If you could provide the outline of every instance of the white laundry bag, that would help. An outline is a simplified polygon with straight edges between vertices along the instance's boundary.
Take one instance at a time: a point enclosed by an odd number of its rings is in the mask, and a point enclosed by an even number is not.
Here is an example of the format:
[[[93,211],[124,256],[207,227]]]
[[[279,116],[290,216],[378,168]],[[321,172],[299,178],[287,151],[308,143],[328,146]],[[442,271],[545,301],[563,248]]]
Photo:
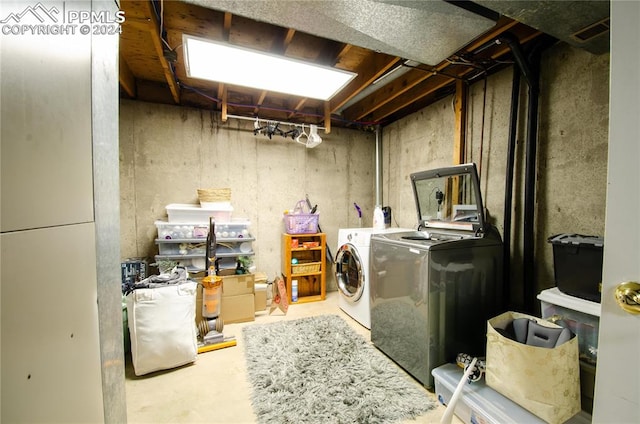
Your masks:
[[[156,371],[181,366],[195,361],[197,357],[197,331],[195,323],[195,310],[197,282],[188,281],[177,284],[170,284],[153,288],[137,288],[127,295],[127,305],[128,323],[130,332],[132,360],[135,374],[139,376]]]

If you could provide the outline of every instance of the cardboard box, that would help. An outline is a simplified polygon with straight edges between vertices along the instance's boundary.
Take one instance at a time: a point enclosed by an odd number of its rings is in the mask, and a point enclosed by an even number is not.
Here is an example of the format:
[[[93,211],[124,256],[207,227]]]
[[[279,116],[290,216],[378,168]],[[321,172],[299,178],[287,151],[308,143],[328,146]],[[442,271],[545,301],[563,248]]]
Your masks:
[[[222,276],[222,296],[225,297],[252,294],[253,296],[255,289],[254,285],[255,281],[255,277],[254,274],[240,274],[238,275]]]
[[[222,308],[221,317],[225,324],[241,322],[254,321],[255,319],[255,304],[254,293],[249,294],[245,294],[234,296],[223,296],[222,301]]]
[[[266,283],[268,282],[268,278],[265,272],[255,272],[255,283]]]
[[[267,292],[268,284],[264,283],[255,283],[255,311],[265,311],[267,304]]]

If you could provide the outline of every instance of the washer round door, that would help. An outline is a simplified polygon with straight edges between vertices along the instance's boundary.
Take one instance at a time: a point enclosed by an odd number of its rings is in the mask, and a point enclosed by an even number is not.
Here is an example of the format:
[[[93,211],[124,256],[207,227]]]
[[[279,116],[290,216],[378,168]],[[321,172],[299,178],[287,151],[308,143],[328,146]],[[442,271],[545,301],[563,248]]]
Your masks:
[[[338,288],[341,294],[347,300],[354,303],[361,298],[364,291],[365,277],[364,271],[362,267],[363,264],[356,248],[351,243],[346,243],[341,246],[336,256],[336,276]]]

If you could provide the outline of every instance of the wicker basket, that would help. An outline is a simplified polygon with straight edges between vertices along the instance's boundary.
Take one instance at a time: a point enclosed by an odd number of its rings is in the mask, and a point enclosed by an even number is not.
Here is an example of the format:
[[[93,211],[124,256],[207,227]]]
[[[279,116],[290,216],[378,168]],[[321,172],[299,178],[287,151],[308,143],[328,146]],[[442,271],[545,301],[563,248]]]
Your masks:
[[[197,189],[199,201],[202,202],[227,202],[231,200],[231,188],[213,188],[211,189]]]
[[[292,275],[306,274],[320,272],[321,262],[311,262],[309,263],[303,263],[295,265],[292,265]]]

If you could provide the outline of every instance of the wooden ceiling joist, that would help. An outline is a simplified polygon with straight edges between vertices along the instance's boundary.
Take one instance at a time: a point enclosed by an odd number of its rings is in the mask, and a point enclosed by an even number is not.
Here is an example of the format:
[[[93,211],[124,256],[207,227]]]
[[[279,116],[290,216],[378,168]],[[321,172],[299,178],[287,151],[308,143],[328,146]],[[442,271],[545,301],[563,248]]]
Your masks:
[[[331,108],[330,103],[331,102],[328,101],[324,102],[324,121],[325,133],[328,134],[331,132]]]
[[[431,76],[430,74],[419,70],[410,70],[405,74],[376,91],[355,105],[350,107],[345,110],[345,115],[348,119],[356,121],[364,118],[393,100],[397,97],[410,90],[415,86]]]
[[[262,91],[256,103],[257,106],[254,109],[254,115],[256,115],[257,117],[260,107],[264,102],[265,99],[268,93],[267,91]]]
[[[360,66],[356,71],[357,75],[346,87],[331,100],[331,111],[335,112],[350,100],[367,87],[374,81],[398,63],[401,59],[398,57],[383,55],[370,55]]]
[[[232,14],[228,12],[224,12],[223,25],[223,40],[228,42],[230,31],[232,18]]]
[[[308,99],[306,98],[301,98],[298,102],[294,107],[292,111],[292,112],[289,113],[287,119],[290,119],[294,117],[297,113],[297,111],[301,111]]]
[[[455,122],[453,154],[453,165],[461,164],[465,162],[466,138],[466,128],[467,106],[468,88],[465,82],[461,80],[456,80],[455,111]]]
[[[427,89],[423,89],[419,86],[409,94],[405,93],[401,96],[397,97],[394,102],[389,102],[377,109],[369,115],[367,115],[367,119],[377,122],[382,121],[387,117],[408,106],[413,103],[450,84],[455,80],[451,78],[437,75],[421,82],[421,85],[427,86]],[[415,94],[419,92],[421,94]]]
[[[274,49],[274,53],[281,55],[284,55],[287,50],[287,49],[291,43],[296,32],[294,29],[287,29],[281,43],[278,47]]]
[[[150,16],[150,23],[149,28],[155,49],[164,71],[164,75],[172,95],[173,99],[176,104],[180,104],[180,90],[170,65],[164,55],[164,47],[163,42],[160,36],[160,26],[154,11],[151,2],[148,2],[148,12]]]
[[[122,87],[127,94],[132,98],[136,98],[136,89],[135,78],[124,58],[121,54],[119,57],[119,82]]]
[[[222,87],[221,106],[221,118],[222,122],[226,122],[227,120],[228,95],[227,93],[228,89],[227,89],[226,85]]]
[[[345,43],[331,42],[326,44],[324,48],[319,52],[315,62],[320,65],[325,66],[333,67],[340,56],[344,50],[346,45]]]
[[[446,60],[435,66],[430,74],[428,69],[416,69],[409,72],[372,94],[355,105],[345,110],[345,115],[348,119],[356,121],[366,117],[370,120],[379,121],[408,106],[412,103],[431,94],[445,86],[455,82],[457,78],[446,78],[430,84],[425,82],[451,66],[450,61]],[[515,26],[517,22],[509,20],[503,20],[497,28],[489,33],[477,39],[462,52],[471,52],[499,37],[503,33]],[[493,59],[505,54],[510,48],[505,45],[492,55]],[[411,96],[404,95],[411,89]],[[423,91],[419,90],[419,86],[426,87]],[[467,75],[471,70],[462,73]],[[536,37],[532,34],[531,38]]]

